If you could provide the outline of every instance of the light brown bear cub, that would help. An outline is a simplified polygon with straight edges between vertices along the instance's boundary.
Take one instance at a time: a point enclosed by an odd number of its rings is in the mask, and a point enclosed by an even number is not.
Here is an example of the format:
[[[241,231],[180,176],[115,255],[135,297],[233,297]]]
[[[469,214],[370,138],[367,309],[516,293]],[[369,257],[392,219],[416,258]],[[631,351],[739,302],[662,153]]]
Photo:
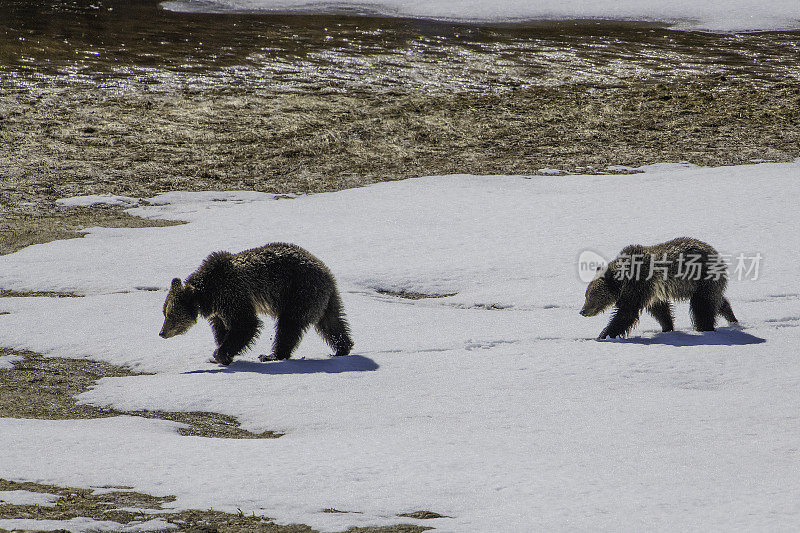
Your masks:
[[[207,257],[198,269],[182,283],[178,277],[173,280],[163,308],[165,318],[160,337],[167,338],[184,333],[196,323],[198,314],[209,319],[218,348],[213,353],[214,360],[224,365],[230,364],[235,356],[251,346],[263,324],[256,315],[266,314],[276,318],[275,335],[271,356],[261,355],[260,361],[288,359],[307,328],[312,325],[339,356],[348,355],[353,344],[334,277],[322,261],[298,246],[284,243],[272,243],[264,246],[233,254],[226,252],[216,252]]]
[[[714,331],[718,314],[732,324],[737,322],[729,302],[723,295],[727,285],[726,265],[714,248],[699,240],[683,237],[652,246],[631,245],[624,248],[619,255],[603,269],[599,269],[597,275],[587,288],[585,304],[579,314],[585,316],[595,316],[612,306],[616,307],[610,322],[597,338],[624,337],[634,328],[642,311],[646,309],[660,324],[664,333],[674,329],[671,301],[689,299],[692,321],[697,331]]]

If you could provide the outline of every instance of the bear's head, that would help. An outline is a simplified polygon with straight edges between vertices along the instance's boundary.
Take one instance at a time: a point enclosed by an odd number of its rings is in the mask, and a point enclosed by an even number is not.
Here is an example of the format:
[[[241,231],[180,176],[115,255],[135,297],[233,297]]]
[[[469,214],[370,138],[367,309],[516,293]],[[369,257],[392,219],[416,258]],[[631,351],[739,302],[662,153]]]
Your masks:
[[[193,326],[196,322],[198,314],[198,306],[195,300],[193,287],[189,285],[184,286],[179,278],[172,279],[171,288],[164,303],[163,312],[165,318],[163,326],[159,335],[164,338],[169,338],[184,333]]]
[[[621,285],[620,281],[616,279],[612,265],[603,268],[599,268],[595,277],[586,290],[584,305],[580,312],[581,316],[591,317],[603,312],[615,304],[619,296]]]

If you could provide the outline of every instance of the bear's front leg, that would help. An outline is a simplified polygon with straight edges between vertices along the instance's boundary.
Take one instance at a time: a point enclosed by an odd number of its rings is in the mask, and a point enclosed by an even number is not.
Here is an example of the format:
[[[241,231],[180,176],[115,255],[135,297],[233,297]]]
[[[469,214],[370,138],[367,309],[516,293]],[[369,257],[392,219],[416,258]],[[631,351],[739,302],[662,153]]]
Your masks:
[[[233,358],[249,346],[254,341],[261,323],[254,315],[252,318],[240,319],[237,321],[231,320],[230,323],[234,324],[232,328],[227,331],[222,342],[214,352],[213,357],[219,363],[227,366],[232,362]]]
[[[208,319],[218,347],[213,354],[213,360],[220,364],[228,366],[231,362],[233,357],[231,356],[227,357],[224,353],[221,354],[219,348],[224,342],[229,332],[221,318],[217,316],[213,316]]]
[[[639,318],[639,311],[629,309],[617,308],[611,320],[604,330],[599,334],[598,339],[604,339],[608,337],[614,338],[626,336],[635,325]]]

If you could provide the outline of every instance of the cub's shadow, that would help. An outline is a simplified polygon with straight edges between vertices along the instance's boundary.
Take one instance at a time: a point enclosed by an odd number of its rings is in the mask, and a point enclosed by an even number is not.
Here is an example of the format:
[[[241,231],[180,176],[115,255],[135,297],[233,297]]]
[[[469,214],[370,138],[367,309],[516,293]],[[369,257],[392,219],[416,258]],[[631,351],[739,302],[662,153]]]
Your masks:
[[[766,342],[766,339],[752,335],[734,327],[720,327],[715,331],[689,334],[681,331],[674,331],[663,333],[658,333],[650,338],[637,337],[622,339],[607,339],[606,342],[614,342],[631,344],[652,345],[687,346],[725,345],[729,346],[759,344]]]
[[[327,358],[329,359],[292,359],[270,362],[260,362],[244,360],[236,360],[226,367],[221,366],[213,369],[190,371],[186,374],[207,373],[224,373],[247,372],[272,375],[321,373],[328,373],[333,374],[337,373],[373,371],[378,369],[379,365],[369,358],[358,355],[349,355]]]

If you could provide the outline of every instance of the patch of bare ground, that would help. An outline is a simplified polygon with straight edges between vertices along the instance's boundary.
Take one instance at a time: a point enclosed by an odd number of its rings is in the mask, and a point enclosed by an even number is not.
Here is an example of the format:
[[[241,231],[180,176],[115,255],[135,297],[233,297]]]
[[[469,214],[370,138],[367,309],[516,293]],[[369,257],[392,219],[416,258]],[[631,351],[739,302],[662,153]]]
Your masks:
[[[159,227],[180,224],[184,222],[146,219],[127,214],[119,208],[108,207],[102,208],[97,207],[89,208],[85,207],[65,208],[59,207],[41,197],[24,195],[23,197],[39,199],[32,205],[20,205],[23,200],[17,199],[4,206],[0,206],[0,255],[11,253],[30,245],[44,243],[59,239],[79,238],[83,236],[81,230],[90,227]],[[3,181],[3,188],[7,190],[8,185]]]
[[[125,227],[159,226],[175,223],[135,218],[115,208],[58,209],[53,201],[67,196],[108,193],[145,198],[169,190],[216,190],[245,189],[276,193],[296,193],[329,191],[407,177],[468,172],[475,174],[538,174],[542,168],[570,172],[601,172],[613,165],[633,167],[659,162],[688,162],[706,166],[732,165],[757,161],[788,161],[800,156],[800,83],[732,82],[722,77],[707,77],[670,85],[636,82],[616,86],[572,85],[509,90],[492,94],[460,93],[435,94],[417,93],[281,94],[237,88],[146,94],[110,93],[99,89],[65,88],[42,96],[19,92],[2,95],[0,110],[0,253],[9,253],[31,244],[78,236],[77,231],[88,226]]]
[[[632,82],[624,86],[582,86],[540,87],[489,94],[269,94],[232,89],[192,93],[111,95],[86,89],[71,89],[41,97],[22,93],[6,95],[0,110],[0,173],[0,201],[7,206],[25,200],[40,204],[62,197],[90,193],[112,193],[143,197],[169,190],[251,189],[276,193],[326,191],[412,176],[468,172],[476,174],[531,174],[542,168],[602,170],[610,165],[636,166],[658,162],[683,161],[710,166],[745,163],[755,159],[785,161],[800,156],[800,83],[733,84],[717,79],[700,79],[673,85]]]
[[[165,509],[163,505],[175,501],[174,496],[158,497],[128,490],[123,487],[107,487],[120,490],[104,490],[96,494],[94,490],[0,479],[0,491],[22,490],[52,494],[58,496],[54,506],[0,504],[0,519],[6,518],[44,520],[68,520],[79,517],[118,522],[122,526],[160,518],[172,526],[164,531],[188,531],[198,533],[246,533],[311,533],[316,530],[301,524],[279,525],[267,517],[238,513],[234,514],[211,510],[190,510],[176,511]],[[418,533],[431,528],[407,524],[384,527],[352,528],[347,532],[380,533]]]
[[[426,293],[404,290],[397,291],[388,289],[376,289],[376,293],[400,298],[414,300],[444,298],[456,295],[458,293]]]
[[[8,289],[0,289],[0,298],[23,297],[40,297],[63,298],[69,298],[82,297],[83,295],[74,292],[58,291],[19,291]]]
[[[432,511],[425,510],[421,510],[408,513],[402,513],[397,516],[406,517],[418,519],[426,519],[447,518],[446,516]]]
[[[347,530],[347,533],[415,533],[433,529],[435,528],[406,524],[399,524],[399,525],[379,527],[354,527]]]
[[[207,412],[125,411],[76,403],[75,397],[85,391],[103,377],[119,377],[140,375],[125,368],[90,360],[47,357],[31,352],[0,348],[0,355],[20,355],[24,357],[10,369],[0,369],[0,417],[48,419],[82,419],[126,415],[131,415],[179,422],[188,426],[178,429],[179,434],[208,437],[231,438],[279,438],[281,433],[269,431],[255,433],[242,429],[235,417]]]

